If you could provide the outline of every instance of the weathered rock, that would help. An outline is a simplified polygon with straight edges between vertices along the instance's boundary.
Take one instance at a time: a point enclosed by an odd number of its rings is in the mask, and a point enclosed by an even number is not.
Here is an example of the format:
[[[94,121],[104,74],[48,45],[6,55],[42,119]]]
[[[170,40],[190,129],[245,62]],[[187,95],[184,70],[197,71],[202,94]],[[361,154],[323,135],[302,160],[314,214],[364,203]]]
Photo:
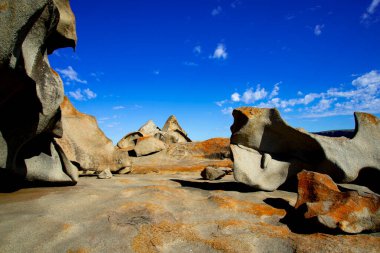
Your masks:
[[[314,134],[298,129],[293,128],[286,124],[276,109],[264,109],[249,107],[241,107],[233,111],[234,123],[231,127],[231,141],[234,160],[234,173],[236,180],[263,190],[275,190],[287,180],[294,177],[301,169],[310,169],[328,174],[337,182],[352,182],[359,177],[362,184],[373,187],[368,180],[375,178],[380,181],[380,137],[380,122],[378,118],[370,114],[364,113],[355,113],[356,128],[354,133],[350,134],[346,131],[339,137],[330,137],[331,133]],[[371,171],[371,176],[365,176],[367,171]],[[335,136],[340,132],[333,132]]]
[[[99,179],[110,179],[112,178],[112,174],[110,170],[108,169],[106,169],[102,171],[97,175],[98,180]]]
[[[137,140],[137,143],[134,149],[135,152],[137,157],[142,156],[148,155],[159,152],[165,149],[166,149],[166,145],[161,141],[151,136],[147,137],[142,137]]]
[[[93,177],[82,177],[77,187],[51,188],[29,188],[8,194],[0,193],[0,252],[89,252],[93,253],[110,252],[131,252],[140,253],[163,252],[183,252],[238,253],[257,252],[306,253],[310,252],[327,253],[338,253],[345,252],[360,253],[379,252],[380,238],[377,234],[339,235],[320,233],[307,234],[294,232],[281,222],[286,212],[281,206],[272,206],[266,203],[268,199],[280,201],[294,205],[298,194],[282,191],[265,192],[261,191],[249,191],[249,188],[235,182],[232,176],[227,176],[218,181],[210,181],[198,180],[199,172],[188,173],[135,175],[118,175],[108,180],[100,180]]]
[[[125,150],[133,150],[135,147],[139,138],[144,137],[153,137],[157,139],[166,144],[179,143],[184,143],[191,142],[190,138],[188,138],[186,133],[179,124],[175,116],[173,115],[168,118],[162,130],[151,120],[144,124],[138,131],[130,133],[123,137],[117,144],[118,147]]]
[[[202,178],[206,179],[207,180],[218,180],[222,178],[226,175],[226,173],[225,171],[218,168],[212,167],[206,167],[201,173]]]
[[[359,233],[367,230],[375,232],[380,230],[380,197],[374,194],[366,193],[360,193],[356,191],[341,192],[331,178],[327,175],[314,172],[303,171],[298,174],[298,196],[296,208],[306,206],[305,218],[314,220],[330,229],[339,229],[348,233]]]
[[[162,140],[166,143],[182,143],[191,142],[190,137],[189,139],[186,132],[179,124],[177,118],[173,115],[171,115],[167,120],[162,130],[163,135],[162,136]]]
[[[78,173],[75,167],[67,159],[65,155],[53,139],[62,135],[61,118],[59,106],[63,99],[63,87],[62,82],[58,74],[51,70],[47,55],[57,49],[63,47],[76,47],[75,18],[70,8],[68,0],[37,0],[32,3],[28,1],[21,1],[1,0],[0,5],[0,114],[1,121],[0,126],[0,169],[31,181],[46,181],[64,184],[76,184]]]
[[[128,134],[124,137],[117,143],[117,147],[121,148],[122,149],[129,150],[133,150],[136,144],[138,139],[141,137],[143,137],[143,134],[140,132],[133,132]]]
[[[113,146],[112,141],[107,138],[98,126],[95,117],[79,112],[72,104],[66,96],[62,104],[61,103],[62,119],[62,125],[64,130],[62,138],[56,139],[57,143],[61,146],[70,161],[76,163],[79,168],[83,170],[88,170],[101,171],[105,169],[109,169],[114,172],[131,166],[128,151],[119,149]]]
[[[177,143],[168,145],[166,149],[160,152],[148,156],[138,157],[137,158],[131,157],[132,161],[132,174],[159,173],[196,172],[200,173],[204,169],[209,166],[216,167],[225,167],[232,168],[232,163],[230,157],[229,139],[225,138],[214,138],[201,142]]]
[[[139,132],[143,134],[143,136],[153,136],[161,131],[161,129],[151,120],[150,120],[142,126],[138,131]]]

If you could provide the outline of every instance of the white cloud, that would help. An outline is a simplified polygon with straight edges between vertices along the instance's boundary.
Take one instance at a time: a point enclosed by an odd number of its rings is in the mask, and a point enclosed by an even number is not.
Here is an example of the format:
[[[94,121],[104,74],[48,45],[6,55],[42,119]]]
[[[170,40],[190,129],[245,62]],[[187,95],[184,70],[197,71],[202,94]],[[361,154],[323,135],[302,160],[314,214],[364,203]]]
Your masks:
[[[380,0],[372,0],[371,4],[368,6],[366,12],[363,13],[361,18],[362,20],[362,22],[367,22],[372,16],[376,11],[376,10],[380,3]]]
[[[97,94],[92,91],[91,90],[87,88],[87,89],[82,90],[78,88],[77,90],[68,92],[68,95],[76,100],[81,101],[89,100],[93,99],[97,97]]]
[[[121,110],[126,108],[127,107],[123,106],[119,105],[121,106],[115,106],[111,109],[116,110]]]
[[[231,95],[231,100],[234,102],[239,102],[240,100],[240,96],[242,96],[238,93],[236,92]]]
[[[231,115],[233,111],[233,108],[231,107],[227,107],[229,108],[225,108],[221,110],[222,113],[227,115]]]
[[[155,75],[159,75],[160,74],[160,70],[154,70],[153,73]]]
[[[216,16],[220,14],[221,14],[222,10],[222,7],[220,6],[218,6],[212,10],[211,13],[212,16]]]
[[[221,101],[217,101],[216,104],[217,105],[220,107],[224,105],[224,104],[228,102],[228,100],[223,100]]]
[[[262,99],[266,97],[268,93],[265,89],[266,88],[261,88],[260,85],[257,85],[256,89],[254,92],[253,88],[250,88],[245,91],[242,96],[241,101],[242,101],[247,104],[250,104]]]
[[[269,94],[269,98],[271,98],[276,97],[279,93],[280,88],[279,85],[283,82],[279,82],[275,84],[273,89],[270,95]]]
[[[316,25],[314,29],[314,33],[316,36],[320,36],[322,34],[322,30],[324,27],[323,23],[322,25]]]
[[[65,83],[71,82],[70,81],[86,84],[88,82],[85,80],[79,79],[78,74],[72,67],[73,66],[68,66],[67,68],[63,69],[56,68],[57,72],[61,74],[63,79],[66,79],[64,80],[69,81]]]
[[[193,52],[196,54],[201,54],[202,53],[202,49],[201,46],[197,45],[199,46],[196,46],[193,48]]]
[[[218,44],[215,50],[213,55],[211,56],[210,57],[210,58],[215,59],[223,59],[223,60],[227,59],[228,55],[227,50],[226,52],[226,48],[224,44],[220,43],[221,44]]]
[[[340,85],[336,87],[332,87],[320,93],[304,93],[299,91],[296,98],[285,99],[272,95],[278,92],[277,88],[278,84],[275,84],[269,97],[267,91],[259,86],[254,90],[250,88],[246,90],[240,99],[233,100],[232,97],[230,103],[239,103],[243,102],[252,106],[269,108],[274,107],[281,109],[286,113],[297,112],[297,117],[311,118],[326,117],[338,115],[350,115],[356,111],[363,111],[371,113],[380,113],[380,72],[375,69],[358,77],[352,81],[350,87]],[[240,94],[236,92],[234,94]]]

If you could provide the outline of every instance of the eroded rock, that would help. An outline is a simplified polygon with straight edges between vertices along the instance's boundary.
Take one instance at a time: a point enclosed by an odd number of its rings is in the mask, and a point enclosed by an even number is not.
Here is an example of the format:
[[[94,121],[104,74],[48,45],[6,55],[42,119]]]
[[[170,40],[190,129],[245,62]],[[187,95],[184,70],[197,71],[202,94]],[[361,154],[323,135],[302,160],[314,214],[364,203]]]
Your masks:
[[[355,117],[356,126],[353,134],[341,134],[337,137],[331,137],[329,133],[314,134],[290,127],[281,117],[277,109],[264,109],[249,107],[241,107],[233,111],[234,123],[231,127],[231,147],[234,158],[234,174],[237,181],[247,184],[259,189],[268,190],[275,190],[287,180],[294,177],[300,171],[304,169],[310,169],[330,175],[337,182],[351,182],[358,178],[360,172],[369,170],[376,171],[375,177],[379,179],[380,171],[380,128],[379,119],[371,114],[356,112]],[[368,179],[374,178],[372,174],[368,178],[362,177],[362,183],[371,187]],[[340,133],[334,132],[335,136]]]
[[[135,152],[137,157],[142,156],[148,155],[159,152],[165,149],[166,149],[166,145],[161,141],[151,136],[147,136],[149,137],[142,137],[138,139],[136,145],[134,149]]]
[[[218,180],[222,178],[226,175],[226,171],[223,170],[218,168],[212,167],[206,167],[201,173],[202,178],[208,180]]]
[[[380,231],[380,197],[374,194],[353,191],[341,192],[333,181],[328,175],[307,171],[303,171],[298,174],[298,199],[295,207],[298,208],[305,206],[307,211],[304,214],[305,219],[312,219],[326,227],[332,229],[337,229],[349,233],[359,233],[363,231]]]
[[[100,172],[97,176],[98,179],[110,179],[112,178],[112,174],[110,170],[108,169],[104,169],[104,170]]]
[[[62,136],[61,117],[59,106],[63,99],[63,87],[62,82],[58,74],[51,70],[47,55],[57,49],[64,47],[75,47],[76,43],[75,18],[70,8],[69,0],[37,0],[32,3],[28,1],[19,1],[1,0],[0,19],[0,115],[1,120],[0,127],[0,167],[9,174],[13,174],[31,181],[45,181],[66,184],[76,184],[78,176],[77,170],[67,159],[64,153],[58,146],[54,139]]]
[[[128,155],[128,151],[122,150],[115,147],[110,139],[108,139],[98,126],[96,119],[92,116],[79,112],[72,104],[66,96],[62,104],[61,103],[62,119],[62,125],[64,130],[62,138],[56,139],[57,143],[61,146],[70,161],[75,162],[80,169],[85,170],[101,171],[109,168],[113,173],[131,166],[130,160]]]

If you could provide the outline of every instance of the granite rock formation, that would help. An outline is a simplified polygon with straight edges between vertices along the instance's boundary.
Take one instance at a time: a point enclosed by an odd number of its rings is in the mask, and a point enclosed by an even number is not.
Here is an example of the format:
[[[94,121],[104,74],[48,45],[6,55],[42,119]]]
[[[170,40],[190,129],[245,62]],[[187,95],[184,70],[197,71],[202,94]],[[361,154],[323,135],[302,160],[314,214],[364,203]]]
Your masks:
[[[360,179],[361,184],[371,187],[379,187],[370,183],[375,178],[378,182],[380,173],[380,127],[380,120],[371,114],[355,112],[355,120],[356,124],[355,131],[341,131],[340,136],[336,134],[340,132],[309,133],[303,130],[293,128],[286,124],[276,109],[264,109],[249,107],[241,107],[233,111],[234,123],[231,127],[231,147],[234,159],[234,176],[237,181],[250,185],[256,188],[270,191],[276,189],[303,169],[316,171],[330,175],[337,182],[350,182]]]
[[[150,253],[157,252],[184,252],[237,253],[256,252],[307,253],[311,252],[332,253],[350,252],[365,253],[379,252],[380,238],[377,234],[369,233],[356,235],[319,233],[308,234],[295,232],[282,222],[287,211],[295,205],[298,194],[277,190],[272,192],[254,191],[245,185],[236,183],[232,176],[228,175],[217,181],[207,181],[199,179],[199,172],[188,173],[135,175],[115,175],[109,180],[100,180],[95,177],[84,177],[79,180],[77,187],[65,187],[31,188],[8,194],[0,193],[0,252],[89,252],[93,253],[112,252]]]
[[[330,229],[338,229],[347,233],[359,233],[363,231],[370,231],[374,232],[380,230],[380,196],[374,194],[356,191],[341,192],[338,187],[329,176],[315,172],[303,171],[297,175],[298,179],[298,198],[295,206],[297,209],[306,208],[304,215],[305,219],[314,221]]]
[[[54,139],[62,136],[61,115],[59,106],[63,99],[63,86],[59,75],[50,68],[47,55],[57,49],[64,47],[75,47],[76,41],[75,18],[70,8],[69,0],[45,0],[25,1],[1,0],[0,5],[0,117],[0,166],[1,174],[14,175],[32,181],[44,181],[65,184],[75,184],[78,176],[77,169],[68,160]]]
[[[167,120],[162,130],[151,120],[144,124],[138,131],[130,133],[123,137],[117,144],[119,148],[127,150],[133,150],[137,143],[139,138],[144,137],[153,137],[157,139],[166,144],[180,143],[184,143],[191,142],[191,139],[187,137],[187,134],[182,128],[179,124],[175,116],[171,115]]]
[[[70,161],[77,165],[79,169],[83,170],[102,171],[108,168],[113,173],[131,166],[128,152],[115,147],[110,139],[108,139],[98,126],[96,119],[92,116],[79,112],[72,104],[66,96],[60,107],[62,112],[62,126],[64,130],[62,138],[56,139],[56,141],[63,150]]]
[[[232,162],[230,158],[230,154],[229,139],[225,138],[215,138],[200,142],[176,143],[170,144],[166,146],[167,148],[159,152],[147,156],[135,157],[131,157],[132,163],[131,173],[134,174],[159,173],[164,174],[186,172],[200,172],[207,167],[211,166],[214,167],[223,167],[232,168]]]

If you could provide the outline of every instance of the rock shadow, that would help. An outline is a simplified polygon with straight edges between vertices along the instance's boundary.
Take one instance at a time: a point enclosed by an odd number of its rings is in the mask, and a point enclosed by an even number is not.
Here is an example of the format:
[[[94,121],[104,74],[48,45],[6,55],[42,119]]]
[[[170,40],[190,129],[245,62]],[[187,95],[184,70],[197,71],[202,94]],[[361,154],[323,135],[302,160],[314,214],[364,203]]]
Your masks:
[[[182,187],[195,188],[203,190],[212,191],[218,190],[229,191],[234,191],[243,193],[254,192],[259,190],[257,190],[244,184],[237,182],[228,182],[224,181],[218,182],[210,182],[206,180],[200,179],[197,180],[199,181],[191,181],[179,179],[172,179],[170,180],[181,184]]]
[[[290,205],[286,200],[279,198],[268,198],[263,201],[267,204],[275,208],[284,209],[286,213],[285,217],[280,220],[280,222],[288,227],[293,233],[300,234],[307,234],[322,233],[336,235],[343,234],[347,234],[337,229],[330,229],[321,225],[316,219],[305,219],[304,214],[306,211],[306,204],[302,205],[297,209]]]

